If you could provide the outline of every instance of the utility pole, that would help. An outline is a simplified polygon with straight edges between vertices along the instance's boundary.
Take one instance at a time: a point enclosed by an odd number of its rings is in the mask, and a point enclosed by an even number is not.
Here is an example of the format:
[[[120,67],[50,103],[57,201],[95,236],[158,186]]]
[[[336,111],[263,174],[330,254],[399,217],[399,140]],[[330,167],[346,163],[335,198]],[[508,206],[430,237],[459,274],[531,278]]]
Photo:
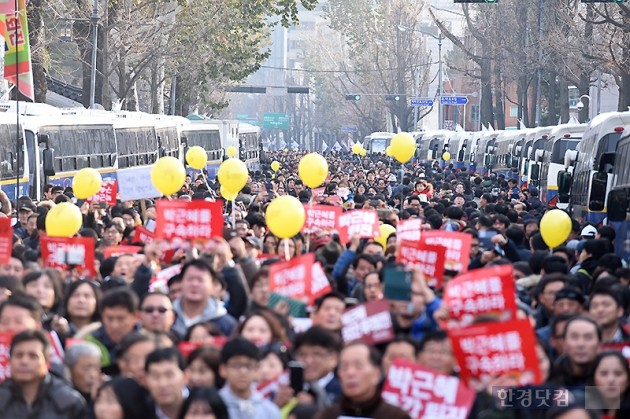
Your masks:
[[[443,63],[442,56],[442,45],[443,35],[440,31],[438,38],[438,51],[439,67],[437,96],[438,102],[439,100],[438,107],[438,129],[442,130],[443,126],[443,118],[442,111],[443,111],[441,102],[442,90],[442,86],[443,82],[442,79],[442,67]]]
[[[420,70],[417,66],[414,70],[414,97],[418,97],[419,81]],[[414,106],[414,131],[418,131],[418,106]]]
[[[97,65],[97,58],[98,36],[98,23],[100,19],[98,12],[98,0],[93,0],[93,8],[91,17],[92,29],[92,47],[91,64],[90,87],[90,108],[94,108],[95,102],[96,77]]]

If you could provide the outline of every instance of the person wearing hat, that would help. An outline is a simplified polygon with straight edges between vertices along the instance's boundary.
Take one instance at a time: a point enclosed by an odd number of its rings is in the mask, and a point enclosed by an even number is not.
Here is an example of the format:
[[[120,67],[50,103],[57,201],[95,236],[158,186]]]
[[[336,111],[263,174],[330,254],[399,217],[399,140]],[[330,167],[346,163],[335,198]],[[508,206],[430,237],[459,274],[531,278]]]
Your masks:
[[[559,316],[569,315],[573,316],[583,314],[585,298],[582,292],[576,288],[568,285],[556,292],[553,304],[553,314],[552,318]],[[536,330],[536,334],[543,342],[549,342],[552,337],[552,326],[553,320],[549,324]]]
[[[575,272],[575,284],[585,293],[590,287],[593,278],[593,274],[598,264],[599,259],[605,254],[609,252],[611,246],[609,241],[605,239],[594,239],[585,241],[578,257],[578,261],[580,265],[579,269]]]
[[[18,207],[17,221],[13,228],[14,230],[14,234],[18,236],[21,239],[25,239],[28,235],[27,228],[28,218],[36,211],[36,207],[30,202],[21,202]]]

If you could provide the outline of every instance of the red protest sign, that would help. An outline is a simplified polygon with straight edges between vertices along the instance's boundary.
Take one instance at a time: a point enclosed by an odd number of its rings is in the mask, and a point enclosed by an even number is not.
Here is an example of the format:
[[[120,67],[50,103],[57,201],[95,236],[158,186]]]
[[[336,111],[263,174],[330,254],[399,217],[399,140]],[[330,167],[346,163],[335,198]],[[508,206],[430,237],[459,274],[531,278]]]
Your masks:
[[[149,289],[150,292],[158,291],[168,293],[168,281],[173,277],[181,273],[182,268],[182,264],[177,264],[161,270],[156,273],[150,280]]]
[[[120,245],[115,246],[109,246],[105,247],[104,252],[104,258],[114,257],[118,257],[127,254],[137,254],[142,250],[142,246]]]
[[[541,378],[536,351],[536,343],[534,332],[528,319],[515,319],[504,322],[483,323],[463,328],[452,329],[448,331],[454,355],[460,367],[460,377],[468,384],[479,382],[487,386],[492,378],[504,374],[509,374],[519,385],[541,384]]]
[[[158,200],[156,207],[156,227],[154,235],[155,239],[164,239],[169,240],[178,239],[185,240],[208,239],[215,237],[222,237],[224,224],[223,211],[223,204],[221,200],[212,202],[196,200],[192,201],[174,201]]]
[[[116,179],[108,178],[103,179],[102,185],[98,193],[93,196],[86,199],[86,202],[90,203],[93,202],[102,202],[107,204],[107,206],[115,206],[117,202],[117,194],[118,188]]]
[[[513,267],[509,265],[502,265],[488,268],[478,269],[459,275],[449,282],[445,288],[443,298],[445,307],[449,309],[449,327],[469,325],[478,316],[482,314],[497,314],[502,321],[516,318],[516,294],[513,276]]]
[[[8,264],[10,260],[12,251],[13,241],[13,231],[11,225],[11,220],[5,216],[0,219],[0,264]]]
[[[414,242],[403,240],[398,244],[396,261],[407,266],[412,266],[421,270],[427,279],[427,283],[430,287],[441,288],[444,270],[446,250],[444,246],[430,245],[419,241]]]
[[[372,238],[380,236],[379,221],[377,212],[369,210],[354,210],[342,214],[338,219],[338,223],[339,235],[341,243],[347,243],[354,234],[359,234],[361,238]]]
[[[621,343],[613,343],[605,344],[601,346],[601,351],[616,351],[621,353],[626,359],[630,360],[630,343],[628,342],[623,342]]]
[[[391,341],[394,337],[393,325],[390,314],[389,303],[387,300],[381,300],[360,305],[347,310],[342,316],[342,337],[345,343],[359,340],[371,344],[376,344]]]
[[[470,250],[472,240],[472,236],[466,233],[445,231],[441,230],[437,231],[423,231],[420,241],[430,245],[438,245],[446,247],[446,256],[445,269],[460,272],[465,272],[468,270]]]
[[[302,231],[306,233],[313,233],[323,231],[331,232],[337,230],[338,217],[342,215],[343,209],[339,207],[323,205],[304,205],[306,216],[305,223]]]
[[[154,233],[149,230],[143,226],[139,226],[135,228],[134,235],[132,241],[134,243],[139,243],[150,244],[154,239]]]
[[[416,218],[409,218],[411,219],[403,220],[399,221],[396,226],[396,237],[399,242],[405,240],[415,242],[420,240],[422,228],[422,219]]]
[[[220,349],[224,346],[228,339],[226,336],[211,336],[201,342],[182,341],[178,345],[178,349],[185,359],[187,359],[191,352],[198,348],[202,346],[211,346]]]
[[[307,303],[312,304],[315,299],[326,293],[331,289],[330,285],[320,264],[315,262],[315,257],[314,253],[309,253],[284,262],[277,262],[271,265],[269,274],[270,290],[284,296],[296,299]]]
[[[311,190],[312,194],[312,197],[314,201],[318,202],[320,198],[324,195],[325,191],[325,188],[323,187],[319,187],[321,188],[315,188]]]
[[[281,385],[287,386],[291,384],[290,383],[289,375],[288,371],[285,371],[273,379],[262,382],[257,385],[257,391],[261,394],[263,398],[270,398],[279,391]]]
[[[95,259],[94,240],[90,237],[75,237],[71,238],[63,237],[56,237],[41,235],[40,238],[41,252],[44,266],[54,268],[67,270],[71,266],[78,271],[80,276],[88,276],[95,277],[96,273],[94,261]]]
[[[399,359],[394,361],[389,370],[382,392],[382,396],[387,402],[404,410],[413,418],[419,419],[424,418],[438,418],[461,419],[467,418],[475,398],[475,392],[464,385],[457,377],[449,376],[431,370],[406,360]]]
[[[0,333],[0,382],[2,382],[6,379],[10,377],[10,358],[9,354],[10,350],[11,342],[13,335],[9,333]]]

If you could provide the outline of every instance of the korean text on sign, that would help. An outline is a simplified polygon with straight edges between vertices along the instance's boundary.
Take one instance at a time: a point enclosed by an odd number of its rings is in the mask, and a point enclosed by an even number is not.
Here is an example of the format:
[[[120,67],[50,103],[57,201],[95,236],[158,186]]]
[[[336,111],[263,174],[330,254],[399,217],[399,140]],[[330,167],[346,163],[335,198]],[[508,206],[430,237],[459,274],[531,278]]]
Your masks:
[[[478,269],[459,275],[446,286],[444,293],[444,304],[448,309],[452,323],[456,322],[461,326],[472,323],[476,316],[490,313],[497,314],[501,320],[508,320],[516,317],[516,296],[513,275],[513,268],[510,264],[488,268]]]
[[[13,230],[11,226],[11,221],[8,217],[0,218],[0,264],[8,264],[10,260],[12,251],[13,241]]]
[[[289,298],[294,298],[309,304],[313,304],[314,300],[320,296],[331,290],[330,284],[320,264],[315,262],[315,256],[312,252],[285,262],[277,262],[271,265],[269,274],[271,291],[275,292]]]
[[[372,344],[376,344],[389,341],[394,337],[393,326],[389,309],[389,303],[385,300],[381,300],[354,307],[346,311],[342,316],[342,335],[344,342],[349,342],[359,340]]]
[[[398,244],[397,262],[408,266],[412,266],[420,269],[427,279],[427,283],[430,287],[437,288],[441,288],[444,270],[445,257],[447,249],[445,247],[436,245],[429,245],[425,243],[403,240]]]
[[[177,239],[185,240],[208,239],[222,236],[224,220],[222,213],[222,201],[208,202],[210,201],[169,201],[159,200],[156,206],[156,223],[155,238],[168,240]]]
[[[408,361],[400,360],[395,360],[389,371],[382,393],[383,398],[390,403],[406,411],[412,418],[423,419],[465,419],[468,415],[476,394],[461,383],[457,377],[449,376],[428,369]]]
[[[313,205],[315,206],[305,205],[306,219],[303,229],[304,233],[312,233],[322,231],[326,231],[330,232],[338,230],[338,218],[342,213],[342,208],[324,205]]]
[[[107,179],[103,179],[102,186],[97,194],[87,199],[86,201],[91,202],[103,202],[110,206],[116,206],[117,193],[118,189],[117,184],[117,179],[108,178]]]
[[[514,377],[519,385],[538,384],[541,379],[536,352],[534,332],[528,319],[520,319],[503,322],[484,323],[463,328],[452,329],[448,331],[454,354],[460,368],[462,379],[467,382],[476,381],[487,385],[492,378],[498,375],[508,373]]]
[[[443,231],[423,231],[420,241],[430,245],[439,245],[447,248],[446,255],[445,269],[458,272],[466,272],[468,269],[470,250],[470,246],[472,241],[472,236],[466,233]]]
[[[75,237],[71,238],[63,237],[55,237],[40,235],[42,259],[44,266],[53,268],[68,269],[70,266],[78,272],[80,276],[96,276],[94,260],[95,259],[94,242],[93,238],[87,237]]]
[[[398,241],[406,240],[408,241],[415,242],[419,241],[421,237],[422,225],[422,219],[416,218],[411,218],[406,220],[402,220],[397,224],[396,229],[396,236]]]
[[[339,233],[342,243],[348,242],[353,235],[356,234],[363,238],[371,238],[380,236],[379,221],[377,212],[369,210],[354,210],[342,214],[339,218]]]

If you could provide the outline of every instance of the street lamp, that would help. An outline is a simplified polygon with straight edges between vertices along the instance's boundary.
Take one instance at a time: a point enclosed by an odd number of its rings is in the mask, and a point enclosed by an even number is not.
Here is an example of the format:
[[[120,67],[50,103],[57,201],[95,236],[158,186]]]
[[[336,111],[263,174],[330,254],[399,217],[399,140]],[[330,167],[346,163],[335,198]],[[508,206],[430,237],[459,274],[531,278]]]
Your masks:
[[[444,37],[441,31],[439,32],[437,36],[434,34],[420,29],[410,28],[400,24],[397,25],[398,30],[403,32],[407,31],[420,33],[438,40],[438,79],[437,98],[439,102],[438,105],[438,129],[442,129],[443,125],[442,116],[442,105],[440,100],[442,93],[442,72],[443,68],[442,51],[442,41]],[[416,126],[417,124],[417,117],[416,119]]]

